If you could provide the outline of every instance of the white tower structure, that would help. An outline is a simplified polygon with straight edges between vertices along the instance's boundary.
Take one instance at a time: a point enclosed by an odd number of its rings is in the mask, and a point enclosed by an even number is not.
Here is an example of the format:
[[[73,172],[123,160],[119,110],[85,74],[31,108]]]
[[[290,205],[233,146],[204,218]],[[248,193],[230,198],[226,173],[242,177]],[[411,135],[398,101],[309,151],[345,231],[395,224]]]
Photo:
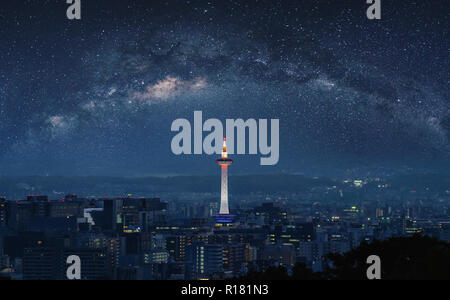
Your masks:
[[[231,160],[228,156],[226,142],[226,138],[224,138],[222,157],[217,160],[217,164],[221,166],[221,197],[220,212],[219,214],[223,216],[231,214],[230,213],[229,209],[228,196],[228,167],[232,165],[233,164],[233,160]]]

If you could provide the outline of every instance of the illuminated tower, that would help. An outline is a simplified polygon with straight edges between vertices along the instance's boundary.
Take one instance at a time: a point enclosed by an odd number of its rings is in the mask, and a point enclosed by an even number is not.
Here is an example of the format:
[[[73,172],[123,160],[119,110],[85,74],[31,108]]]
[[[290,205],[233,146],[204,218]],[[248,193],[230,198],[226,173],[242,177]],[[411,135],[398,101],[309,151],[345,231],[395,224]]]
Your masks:
[[[224,138],[222,157],[217,160],[217,164],[221,166],[221,199],[220,210],[219,215],[215,216],[217,223],[231,223],[233,218],[230,214],[229,210],[228,195],[228,167],[232,165],[233,161],[228,156],[226,144],[226,138]]]

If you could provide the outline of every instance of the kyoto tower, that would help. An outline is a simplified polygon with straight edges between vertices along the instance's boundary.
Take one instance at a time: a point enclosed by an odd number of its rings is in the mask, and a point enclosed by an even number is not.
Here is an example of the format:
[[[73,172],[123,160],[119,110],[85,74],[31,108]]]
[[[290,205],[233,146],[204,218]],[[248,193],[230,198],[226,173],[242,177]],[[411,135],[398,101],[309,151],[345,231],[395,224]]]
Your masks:
[[[228,156],[226,142],[226,138],[224,138],[223,148],[222,155],[216,162],[217,164],[221,166],[221,199],[220,210],[219,215],[215,215],[216,223],[232,223],[233,219],[232,214],[231,216],[229,211],[228,196],[228,167],[232,165],[233,161]]]

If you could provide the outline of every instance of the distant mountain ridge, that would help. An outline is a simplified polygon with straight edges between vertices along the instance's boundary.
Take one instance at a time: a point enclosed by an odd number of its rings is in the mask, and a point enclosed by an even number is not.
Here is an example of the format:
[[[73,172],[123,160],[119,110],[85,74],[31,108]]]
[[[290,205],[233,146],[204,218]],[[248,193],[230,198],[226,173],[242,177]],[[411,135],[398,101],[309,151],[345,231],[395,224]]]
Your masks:
[[[113,196],[131,193],[136,194],[152,194],[156,192],[208,192],[212,193],[220,191],[220,176],[183,176],[161,177],[125,178],[117,177],[50,177],[28,176],[26,177],[0,177],[0,195],[12,197],[24,196],[30,194],[49,194],[49,196],[62,195],[69,193],[76,193],[82,195],[98,194]],[[314,187],[335,185],[338,183],[328,178],[311,178],[299,175],[279,174],[275,175],[245,175],[231,176],[228,180],[233,193],[264,192],[274,192],[278,191],[293,192],[300,192]]]
[[[155,194],[164,192],[219,193],[220,187],[220,176],[183,176],[161,177],[124,178],[118,177],[65,177],[61,176],[47,177],[36,176],[18,177],[0,177],[0,195],[9,198],[22,198],[30,194],[47,194],[51,199],[61,197],[68,193],[74,193],[84,196],[94,195],[98,196],[103,195],[112,197],[131,194],[150,196]],[[268,193],[279,192],[303,192],[314,188],[335,186],[340,188],[344,187],[343,182],[324,177],[313,178],[300,175],[284,174],[274,174],[270,175],[237,175],[229,177],[230,190],[236,194],[243,194],[253,192],[264,192]],[[431,174],[429,175],[417,175],[397,176],[385,179],[385,182],[395,189],[433,190],[441,192],[450,189],[450,175]],[[374,187],[378,183],[368,184],[367,188]]]

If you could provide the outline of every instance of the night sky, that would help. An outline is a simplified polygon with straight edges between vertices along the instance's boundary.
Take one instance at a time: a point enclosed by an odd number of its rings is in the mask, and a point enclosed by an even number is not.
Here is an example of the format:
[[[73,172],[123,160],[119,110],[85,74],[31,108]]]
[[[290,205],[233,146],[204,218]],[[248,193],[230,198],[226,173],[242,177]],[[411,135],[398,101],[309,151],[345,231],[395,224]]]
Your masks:
[[[112,175],[134,176],[184,174],[220,174],[214,156],[174,156],[170,150],[172,122],[178,118],[193,119],[194,110],[202,110],[205,118],[280,119],[280,162],[276,167],[259,166],[260,156],[234,156],[233,173],[267,173],[288,172],[309,175],[333,175],[345,170],[367,170],[384,168],[401,171],[407,168],[430,172],[448,171],[450,164],[450,3],[446,1],[404,1],[382,0],[382,20],[372,22],[366,18],[367,1],[274,1],[232,1],[82,0],[82,21],[69,21],[66,17],[67,5],[64,0],[42,1],[1,0],[0,8],[0,175]]]

